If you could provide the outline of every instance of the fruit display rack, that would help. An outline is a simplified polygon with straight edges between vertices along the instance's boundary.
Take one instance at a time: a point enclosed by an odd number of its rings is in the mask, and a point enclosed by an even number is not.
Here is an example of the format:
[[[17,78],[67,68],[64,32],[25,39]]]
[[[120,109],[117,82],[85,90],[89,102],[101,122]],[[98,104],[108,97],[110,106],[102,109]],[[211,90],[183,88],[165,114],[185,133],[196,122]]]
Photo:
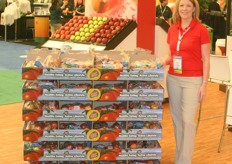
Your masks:
[[[142,50],[136,51],[91,51],[87,52],[77,51],[70,51],[69,54],[61,55],[59,50],[47,50],[42,49],[30,51],[26,60],[22,67],[22,78],[25,82],[22,89],[22,98],[24,101],[22,112],[22,119],[25,121],[23,130],[24,152],[24,161],[33,164],[45,163],[52,164],[66,164],[86,163],[90,164],[122,163],[126,164],[145,163],[159,164],[159,160],[161,157],[161,148],[158,141],[162,138],[162,127],[159,121],[162,120],[162,114],[163,88],[156,80],[163,80],[163,70],[150,53]],[[82,55],[76,55],[82,53]]]
[[[50,39],[52,40],[65,41],[70,41],[74,43],[99,45],[100,46],[105,46],[105,50],[109,50],[113,49],[129,35],[137,26],[136,22],[133,20],[121,18],[114,18],[100,17],[92,16],[94,17],[80,16],[75,16],[71,19],[64,25],[53,34]]]

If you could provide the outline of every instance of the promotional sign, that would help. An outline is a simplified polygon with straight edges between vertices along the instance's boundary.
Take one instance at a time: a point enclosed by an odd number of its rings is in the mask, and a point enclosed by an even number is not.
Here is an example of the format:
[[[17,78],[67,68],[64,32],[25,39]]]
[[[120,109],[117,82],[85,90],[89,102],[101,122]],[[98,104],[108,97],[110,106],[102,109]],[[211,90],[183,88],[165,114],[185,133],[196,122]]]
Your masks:
[[[97,0],[85,0],[85,15],[88,16],[103,16],[115,18],[127,18],[135,20],[137,19],[137,2],[138,0]]]

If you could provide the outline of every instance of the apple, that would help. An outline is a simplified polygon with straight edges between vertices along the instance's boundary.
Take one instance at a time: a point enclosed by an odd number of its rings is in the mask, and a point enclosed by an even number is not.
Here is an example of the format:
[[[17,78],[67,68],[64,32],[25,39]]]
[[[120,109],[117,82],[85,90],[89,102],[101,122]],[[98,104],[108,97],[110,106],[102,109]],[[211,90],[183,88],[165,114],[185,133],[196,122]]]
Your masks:
[[[103,21],[107,21],[109,19],[107,17],[103,17],[102,19]]]
[[[84,21],[83,19],[83,24],[87,24],[88,22],[89,21],[85,19]]]
[[[60,39],[65,39],[65,34],[61,34]]]
[[[79,28],[81,28],[85,25],[82,23],[81,23],[79,24]]]
[[[93,24],[89,24],[89,26],[88,26],[90,29],[95,27],[94,26]]]
[[[92,33],[94,32],[94,29],[92,27],[89,32]]]
[[[85,32],[81,31],[83,32],[79,32],[81,33],[78,35],[83,36],[85,35]]]
[[[85,32],[89,32],[89,28],[85,28],[84,31]]]
[[[108,39],[104,37],[103,39],[102,37],[102,43],[105,44],[108,42]]]
[[[116,25],[115,30],[120,31],[121,30],[121,26],[117,26]]]
[[[95,16],[93,16],[92,20],[97,20],[97,17]]]
[[[105,33],[105,29],[101,29],[100,32],[100,34],[104,34]]]
[[[82,27],[78,30],[81,32],[85,31],[84,30],[84,28]]]
[[[101,43],[102,39],[101,38],[97,38],[96,41],[97,43]]]
[[[79,31],[80,28],[79,27],[75,27],[74,31]]]
[[[122,27],[124,27],[126,24],[126,22],[120,22],[119,26],[120,25]]]
[[[70,35],[66,35],[65,39],[68,40],[70,39]]]
[[[84,24],[83,27],[86,28],[88,27],[88,24]]]
[[[63,26],[61,26],[60,30],[64,30],[66,28]]]
[[[69,35],[70,33],[70,31],[65,31],[65,35]]]
[[[74,24],[73,23],[69,23],[69,27],[73,27]],[[72,20],[72,19],[71,18],[71,20]]]
[[[70,40],[75,40],[75,35],[71,35]]]
[[[98,25],[102,25],[103,23],[103,21],[99,21],[98,24]]]
[[[111,25],[113,26],[110,26],[110,29],[113,30],[115,29],[115,26]]]
[[[75,33],[75,31],[71,31],[70,34],[70,35],[74,35]]]
[[[116,30],[112,30],[111,34],[112,32],[112,35],[114,35],[118,32]]]
[[[104,34],[103,32],[101,35],[101,38],[105,38],[106,36],[105,32]]]
[[[78,41],[82,38],[80,36],[76,36],[75,39],[75,41]]]
[[[84,36],[86,37],[89,37],[90,35],[90,33],[88,32],[87,33],[86,32]]]
[[[95,19],[93,22],[94,25],[97,25],[98,23],[97,19],[96,21]]]
[[[113,35],[109,33],[110,34],[106,34],[106,37],[109,39],[111,39]]]
[[[65,30],[67,31],[71,28],[69,26],[65,26]]]
[[[71,26],[69,31],[73,31],[75,29],[73,25],[72,28]]]
[[[84,36],[82,36],[81,39],[81,41],[85,41],[86,37]]]
[[[55,36],[56,39],[59,39],[60,38],[60,34],[57,33]]]
[[[88,24],[93,24],[93,20],[89,20]]]
[[[114,22],[114,26],[119,26],[120,23],[117,21],[118,22]]]
[[[91,38],[90,36],[88,37],[86,37],[86,42],[90,42]]]
[[[99,25],[95,24],[94,26],[94,30],[95,29],[99,28]]]
[[[112,32],[108,29],[106,29],[105,32],[105,34],[110,34]]]
[[[103,25],[104,29],[110,29],[110,25],[104,25],[104,27]]]
[[[75,31],[75,36],[79,36],[80,34],[80,32],[78,30],[76,33]]]
[[[57,30],[56,33],[59,34],[61,33],[61,30]]]
[[[95,33],[95,35],[94,35],[96,38],[101,36],[101,34],[99,33]]]
[[[65,30],[61,30],[60,34],[63,35],[61,34],[65,34],[66,31]]]
[[[96,42],[96,37],[92,37],[91,40],[91,42]]]

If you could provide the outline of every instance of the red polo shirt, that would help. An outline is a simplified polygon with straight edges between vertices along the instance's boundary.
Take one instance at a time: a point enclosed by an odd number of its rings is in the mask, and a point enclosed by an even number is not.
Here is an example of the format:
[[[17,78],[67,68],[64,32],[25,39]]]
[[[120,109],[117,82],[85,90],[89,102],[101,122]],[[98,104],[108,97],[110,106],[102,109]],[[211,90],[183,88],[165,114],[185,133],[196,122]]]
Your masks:
[[[201,45],[203,44],[210,43],[210,38],[209,33],[206,27],[199,22],[194,19],[193,19],[189,25],[190,29],[184,35],[180,44],[179,56],[182,56],[182,74],[180,74],[174,73],[173,64],[173,56],[178,54],[177,53],[177,44],[179,32],[179,28],[182,35],[183,31],[185,30],[181,28],[181,23],[180,21],[169,28],[167,40],[171,53],[171,58],[169,71],[168,73],[173,75],[180,76],[202,76],[203,74],[203,65],[201,51]]]

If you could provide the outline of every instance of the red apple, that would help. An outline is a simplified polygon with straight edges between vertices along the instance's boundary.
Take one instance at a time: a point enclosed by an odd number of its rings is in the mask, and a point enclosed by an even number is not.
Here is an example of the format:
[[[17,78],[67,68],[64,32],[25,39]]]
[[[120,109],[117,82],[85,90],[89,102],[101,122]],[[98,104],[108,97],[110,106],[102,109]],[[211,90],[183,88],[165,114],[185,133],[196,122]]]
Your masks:
[[[55,37],[57,39],[61,38],[60,37],[60,34],[57,33]]]
[[[91,38],[92,37],[87,37],[86,40],[86,42],[90,42]]]
[[[102,43],[105,44],[108,42],[108,39],[104,37],[103,39],[102,37]]]
[[[67,31],[71,28],[69,26],[65,26],[65,30]]]
[[[91,40],[91,42],[96,42],[96,37],[92,37]]]
[[[110,34],[106,34],[106,37],[109,39],[111,39],[113,35],[109,33]]]
[[[112,32],[112,35],[114,35],[118,32],[116,30],[112,30],[111,34]]]
[[[70,31],[65,31],[65,35],[69,35],[70,33]]]
[[[97,38],[96,41],[97,43],[101,43],[102,39],[101,38]]]
[[[56,34],[60,34],[61,32],[61,30],[57,30],[56,33]]]
[[[66,35],[65,39],[68,40],[70,39],[70,35]]]

